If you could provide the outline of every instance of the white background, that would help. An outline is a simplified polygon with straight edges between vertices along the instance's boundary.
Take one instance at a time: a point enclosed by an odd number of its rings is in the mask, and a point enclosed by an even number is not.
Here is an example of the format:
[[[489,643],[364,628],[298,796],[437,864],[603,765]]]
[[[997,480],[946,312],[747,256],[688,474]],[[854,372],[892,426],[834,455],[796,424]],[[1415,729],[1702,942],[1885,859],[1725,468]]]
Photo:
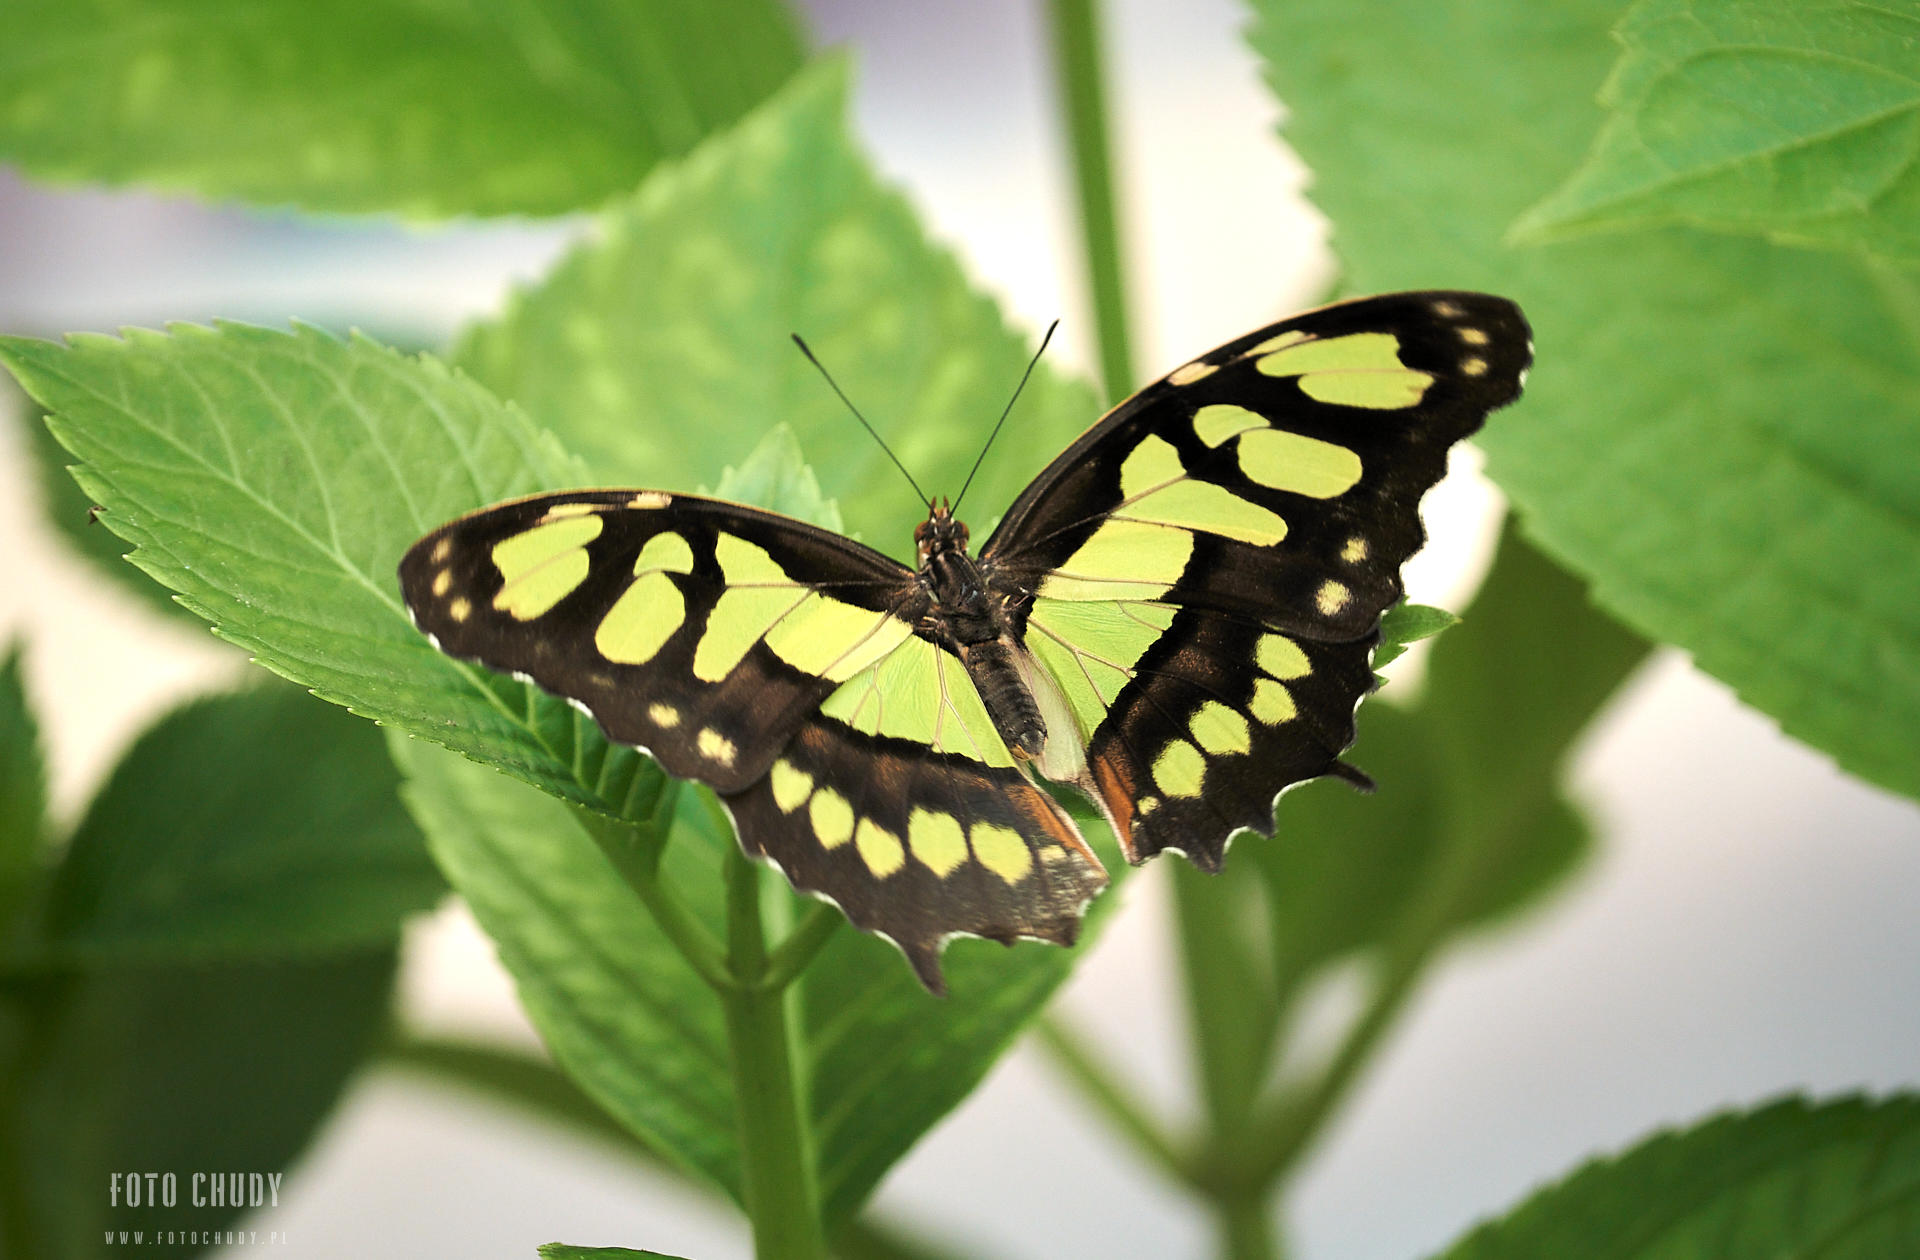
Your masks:
[[[1920,817],[1913,806],[1847,779],[1669,651],[1620,695],[1580,757],[1577,782],[1604,829],[1602,853],[1566,893],[1516,926],[1451,955],[1409,1010],[1286,1206],[1296,1253],[1314,1260],[1380,1260],[1421,1255],[1590,1153],[1622,1146],[1652,1128],[1791,1091],[1883,1091],[1914,1081],[1920,1041]],[[34,189],[0,172],[0,330],[41,334],[217,316],[443,334],[540,272],[583,224],[476,226],[429,232],[351,220],[322,223],[126,194]],[[1277,111],[1239,37],[1240,10],[1223,0],[1178,4],[1115,4],[1108,20],[1143,375],[1315,299],[1333,276],[1322,223],[1301,198],[1302,172],[1271,134]],[[528,1259],[544,1240],[643,1246],[702,1259],[748,1255],[746,1236],[728,1211],[593,1146],[402,1074],[362,1078],[256,1227],[290,1232],[282,1257],[411,1254]],[[1062,154],[1053,132],[1038,14],[1009,0],[960,7],[815,0],[811,17],[821,42],[854,41],[860,52],[859,124],[885,171],[906,185],[934,228],[1029,329],[1064,313],[1062,360],[1090,364]],[[1201,1212],[1143,1170],[1024,1047],[893,1173],[877,1200],[885,1214],[936,1230],[957,1253],[1010,1258],[1204,1255],[1211,1237]],[[160,623],[63,553],[39,519],[16,423],[0,438],[0,624],[29,642],[29,682],[51,746],[59,805],[71,814],[137,728],[179,697],[237,676],[235,663],[205,636]],[[1168,1114],[1189,1106],[1162,873],[1149,868],[1062,1000]],[[411,937],[404,997],[409,1019],[433,1028],[532,1040],[485,940],[452,908]],[[1494,498],[1466,469],[1428,500],[1434,544],[1408,577],[1416,598],[1460,603],[1479,570]]]

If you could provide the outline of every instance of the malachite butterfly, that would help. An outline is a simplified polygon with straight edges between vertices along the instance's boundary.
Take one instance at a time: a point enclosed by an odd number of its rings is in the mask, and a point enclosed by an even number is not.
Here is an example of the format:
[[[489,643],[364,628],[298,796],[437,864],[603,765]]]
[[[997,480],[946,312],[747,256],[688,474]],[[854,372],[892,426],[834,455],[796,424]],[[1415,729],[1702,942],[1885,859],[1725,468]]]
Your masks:
[[[661,490],[570,490],[523,498],[460,517],[418,540],[399,566],[404,596],[417,625],[446,653],[524,676],[591,713],[611,740],[645,749],[673,775],[709,784],[730,811],[745,850],[779,865],[796,888],[833,900],[854,924],[898,944],[928,988],[941,991],[940,950],[953,935],[1069,942],[1107,875],[1072,821],[1035,776],[1076,787],[1100,807],[1132,863],[1172,848],[1212,871],[1240,829],[1272,833],[1274,800],[1289,785],[1329,773],[1365,781],[1337,758],[1353,742],[1355,705],[1371,690],[1381,614],[1401,597],[1400,566],[1424,543],[1418,501],[1444,473],[1449,449],[1520,392],[1531,355],[1528,325],[1513,302],[1479,293],[1438,291],[1384,295],[1331,305],[1255,331],[1186,364],[1117,406],[1065,450],[1019,495],[975,557],[964,525],[940,502],[916,528],[917,569],[828,530],[737,504]]]

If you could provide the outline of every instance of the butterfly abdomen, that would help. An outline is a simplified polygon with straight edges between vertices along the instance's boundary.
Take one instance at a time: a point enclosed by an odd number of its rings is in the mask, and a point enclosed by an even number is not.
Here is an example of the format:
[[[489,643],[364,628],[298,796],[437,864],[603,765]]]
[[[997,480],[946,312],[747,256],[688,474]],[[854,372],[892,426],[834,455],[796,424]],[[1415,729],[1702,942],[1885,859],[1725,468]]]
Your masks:
[[[1015,648],[1005,640],[998,638],[962,646],[961,657],[991,719],[1010,751],[1029,759],[1038,757],[1045,748],[1048,732],[1035,698],[1014,663]]]

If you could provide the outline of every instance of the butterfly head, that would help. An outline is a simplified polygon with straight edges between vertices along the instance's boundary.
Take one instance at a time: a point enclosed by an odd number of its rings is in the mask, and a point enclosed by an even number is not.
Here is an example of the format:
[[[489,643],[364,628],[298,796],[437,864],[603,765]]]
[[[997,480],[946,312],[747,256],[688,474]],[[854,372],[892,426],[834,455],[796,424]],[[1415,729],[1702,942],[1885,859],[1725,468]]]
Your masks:
[[[919,563],[924,567],[931,556],[941,552],[957,550],[964,553],[969,546],[970,534],[967,526],[953,516],[950,503],[943,497],[936,502],[931,503],[929,517],[915,528],[915,538]]]

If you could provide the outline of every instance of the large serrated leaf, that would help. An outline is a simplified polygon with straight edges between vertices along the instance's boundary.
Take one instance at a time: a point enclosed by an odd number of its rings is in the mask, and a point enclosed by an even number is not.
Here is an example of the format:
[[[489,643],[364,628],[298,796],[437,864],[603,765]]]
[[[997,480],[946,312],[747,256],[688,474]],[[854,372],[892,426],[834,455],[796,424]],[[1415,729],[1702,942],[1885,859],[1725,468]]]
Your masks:
[[[278,684],[243,693],[205,698],[176,710],[145,732],[117,766],[77,827],[51,885],[42,946],[64,963],[258,961],[385,945],[396,939],[402,919],[443,897],[446,888],[397,797],[398,780],[377,729],[292,688]]]
[[[1286,133],[1315,171],[1314,195],[1336,222],[1335,241],[1355,290],[1461,284],[1510,294],[1524,305],[1538,335],[1538,365],[1521,405],[1493,417],[1481,438],[1490,473],[1524,510],[1529,535],[1592,582],[1596,600],[1640,631],[1692,650],[1699,665],[1856,774],[1909,794],[1920,794],[1920,438],[1911,418],[1920,402],[1920,322],[1911,281],[1867,273],[1847,258],[1673,228],[1517,252],[1500,243],[1507,223],[1541,193],[1593,129],[1592,97],[1611,60],[1616,3],[1583,0],[1546,9],[1518,0],[1476,0],[1452,7],[1394,3],[1363,24],[1335,0],[1258,0],[1254,39],[1290,112]]]
[[[543,789],[615,813],[642,765],[638,753],[609,746],[590,719],[537,689],[442,656],[409,625],[394,573],[399,557],[418,536],[455,515],[510,496],[587,481],[584,472],[520,414],[428,357],[405,358],[358,337],[344,343],[306,326],[288,333],[226,323],[213,329],[180,325],[167,334],[132,329],[123,340],[82,334],[66,345],[0,338],[0,358],[49,412],[53,433],[81,462],[76,474],[115,533],[137,545],[131,560],[263,664],[337,703],[507,769]]]
[[[847,130],[845,67],[831,61],[810,70],[733,132],[650,178],[637,197],[604,219],[599,236],[562,261],[541,284],[518,295],[503,318],[470,330],[455,357],[463,367],[561,436],[611,483],[689,490],[709,483],[775,421],[789,425],[814,459],[824,493],[840,502],[849,530],[885,552],[911,555],[911,532],[926,508],[788,338],[801,333],[928,493],[955,493],[1021,374],[1031,347],[966,280],[951,254],[929,242],[904,199],[879,181]],[[1041,366],[966,498],[978,524],[990,519],[1099,411],[1090,390]]]
[[[1877,1260],[1920,1253],[1920,1098],[1900,1096],[1878,1102],[1852,1098],[1818,1104],[1792,1098],[1755,1111],[1722,1115],[1687,1130],[1657,1135],[1624,1154],[1595,1162],[1535,1195],[1504,1219],[1481,1226],[1443,1254],[1446,1260],[1670,1260],[1707,1256],[1727,1260]]]
[[[255,0],[232,6],[184,0],[22,0],[7,7],[7,39],[0,42],[0,153],[40,179],[122,183],[326,211],[388,211],[420,216],[554,213],[590,207],[630,188],[663,157],[679,154],[744,113],[797,69],[803,50],[792,17],[778,0],[708,0],[694,8],[668,0],[407,0],[370,5],[351,0]]]
[[[1586,160],[1564,185],[1521,217],[1515,235],[1537,241],[1592,231],[1670,222],[1759,234],[1784,242],[1856,250],[1909,265],[1920,261],[1920,7],[1802,0],[1640,0],[1616,32],[1625,49],[1600,96],[1610,113]]]

